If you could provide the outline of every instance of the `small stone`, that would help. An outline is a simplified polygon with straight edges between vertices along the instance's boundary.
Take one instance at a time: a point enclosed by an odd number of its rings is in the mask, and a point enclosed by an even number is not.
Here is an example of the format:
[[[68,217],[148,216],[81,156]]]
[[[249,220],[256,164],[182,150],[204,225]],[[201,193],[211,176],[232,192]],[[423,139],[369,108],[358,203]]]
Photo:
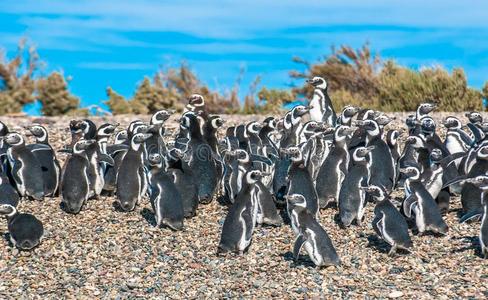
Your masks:
[[[391,298],[392,299],[401,297],[405,294],[403,292],[399,291],[395,291],[391,292],[389,295],[388,293],[388,298]]]

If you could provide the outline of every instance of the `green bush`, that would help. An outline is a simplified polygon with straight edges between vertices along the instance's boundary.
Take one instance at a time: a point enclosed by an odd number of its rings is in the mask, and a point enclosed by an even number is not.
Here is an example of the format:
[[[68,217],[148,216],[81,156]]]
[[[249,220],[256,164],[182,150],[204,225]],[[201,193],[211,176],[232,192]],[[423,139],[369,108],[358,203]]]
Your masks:
[[[68,114],[72,114],[78,111],[80,102],[78,98],[70,93],[67,86],[67,83],[63,75],[57,72],[53,72],[48,77],[37,79],[37,98],[42,104],[41,112],[46,116],[55,116]]]

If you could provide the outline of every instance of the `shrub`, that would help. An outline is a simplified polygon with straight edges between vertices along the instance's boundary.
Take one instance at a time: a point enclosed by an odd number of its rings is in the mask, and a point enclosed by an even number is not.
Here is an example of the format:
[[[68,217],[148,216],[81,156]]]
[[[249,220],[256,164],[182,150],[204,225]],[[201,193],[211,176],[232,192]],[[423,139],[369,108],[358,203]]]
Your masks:
[[[36,84],[37,90],[37,98],[42,104],[41,112],[46,116],[55,116],[68,114],[72,114],[78,111],[80,102],[78,98],[70,93],[67,86],[67,83],[63,75],[58,72],[53,72],[47,77],[38,79]]]

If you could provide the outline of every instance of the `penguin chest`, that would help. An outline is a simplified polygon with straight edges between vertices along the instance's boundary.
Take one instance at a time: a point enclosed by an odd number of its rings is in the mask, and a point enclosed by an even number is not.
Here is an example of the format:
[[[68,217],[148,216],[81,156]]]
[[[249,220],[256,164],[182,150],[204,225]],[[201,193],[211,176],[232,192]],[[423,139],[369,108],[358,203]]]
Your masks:
[[[322,105],[318,97],[314,97],[310,103],[310,106],[312,106],[309,113],[310,113],[310,116],[311,120],[318,122],[321,122],[323,117],[324,113],[322,109]]]
[[[307,240],[304,245],[307,252],[309,256],[314,263],[314,264],[318,266],[322,265],[322,264],[324,260],[320,252],[319,246],[315,232],[312,230],[307,228],[306,231],[307,236],[308,236]]]

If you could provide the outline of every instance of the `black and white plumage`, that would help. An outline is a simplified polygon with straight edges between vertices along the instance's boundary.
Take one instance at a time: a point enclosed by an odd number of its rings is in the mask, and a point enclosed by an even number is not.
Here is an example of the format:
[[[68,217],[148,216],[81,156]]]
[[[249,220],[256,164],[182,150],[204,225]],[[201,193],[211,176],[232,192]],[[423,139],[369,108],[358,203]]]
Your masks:
[[[313,121],[320,122],[324,122],[330,126],[335,127],[337,122],[337,116],[333,107],[332,102],[329,96],[327,91],[328,87],[326,80],[324,78],[316,76],[309,80],[307,80],[307,83],[311,84],[314,88],[313,96],[310,102],[310,116]]]
[[[13,245],[21,250],[31,250],[40,244],[43,238],[44,230],[42,222],[31,214],[25,213],[19,213],[15,207],[9,204],[0,204],[0,214],[6,217],[8,224],[8,229],[11,241]]]
[[[329,266],[337,266],[341,264],[340,259],[334,247],[332,242],[327,233],[314,216],[306,207],[306,199],[301,194],[292,194],[286,196],[289,216],[294,233],[297,235],[293,249],[293,254],[296,261],[298,259],[300,251],[304,247],[313,263],[318,267]]]

